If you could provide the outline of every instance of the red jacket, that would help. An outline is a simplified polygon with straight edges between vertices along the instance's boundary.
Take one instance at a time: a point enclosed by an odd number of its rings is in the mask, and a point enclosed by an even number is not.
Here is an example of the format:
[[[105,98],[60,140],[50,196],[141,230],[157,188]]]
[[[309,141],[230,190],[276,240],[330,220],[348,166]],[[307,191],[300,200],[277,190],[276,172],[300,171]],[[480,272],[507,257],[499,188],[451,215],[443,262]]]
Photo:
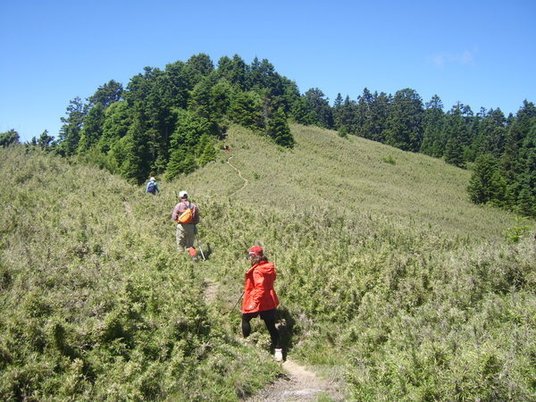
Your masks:
[[[276,278],[276,271],[273,263],[266,261],[261,261],[250,268],[245,275],[244,296],[241,309],[242,313],[251,313],[264,311],[274,309],[278,306],[279,302],[273,286]]]

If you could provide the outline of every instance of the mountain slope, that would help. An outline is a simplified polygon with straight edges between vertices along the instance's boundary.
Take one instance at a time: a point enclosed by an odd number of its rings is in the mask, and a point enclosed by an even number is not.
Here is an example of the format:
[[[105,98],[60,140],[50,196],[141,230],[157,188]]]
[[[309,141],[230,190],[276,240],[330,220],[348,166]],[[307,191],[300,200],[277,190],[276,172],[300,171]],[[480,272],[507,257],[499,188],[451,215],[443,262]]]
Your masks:
[[[343,139],[326,130],[295,126],[292,130],[298,144],[293,151],[282,150],[270,145],[262,138],[240,129],[231,130],[228,140],[230,151],[222,155],[221,160],[171,185],[189,189],[207,209],[201,236],[215,245],[215,256],[223,265],[214,267],[213,278],[227,285],[240,282],[241,274],[235,266],[238,252],[255,240],[265,245],[278,266],[278,288],[282,299],[281,314],[290,326],[288,344],[294,356],[328,370],[327,376],[336,375],[341,365],[345,366],[351,398],[412,400],[431,399],[530,399],[530,356],[535,351],[529,340],[535,335],[535,309],[536,249],[534,245],[534,223],[489,207],[479,207],[469,202],[465,191],[469,172],[445,164],[439,160],[401,151],[358,138]],[[241,176],[225,162],[229,157]]]
[[[230,131],[226,142],[231,151],[223,154],[219,163],[214,163],[188,177],[177,182],[191,189],[200,196],[206,195],[212,198],[224,198],[232,193],[234,199],[269,208],[286,209],[331,208],[342,214],[360,217],[364,215],[379,216],[396,220],[398,224],[432,227],[448,235],[473,236],[480,238],[492,238],[500,235],[513,223],[513,216],[494,209],[477,206],[469,201],[466,191],[470,173],[439,160],[422,155],[405,152],[382,144],[351,136],[347,139],[340,138],[333,131],[295,125],[292,131],[298,145],[292,150],[285,150],[274,146],[266,139],[238,127]],[[244,184],[235,171],[222,164],[225,159],[232,156],[232,162],[249,182],[247,187],[236,193]]]
[[[188,176],[161,184],[162,193],[154,197],[101,170],[21,148],[0,150],[0,186],[11,190],[0,193],[0,250],[0,395],[4,400],[31,399],[234,400],[250,395],[276,376],[279,370],[266,352],[268,336],[260,321],[254,321],[255,348],[243,346],[240,341],[237,305],[247,264],[243,253],[254,241],[263,244],[278,270],[279,317],[286,350],[291,358],[310,365],[338,384],[350,400],[440,400],[475,399],[488,400],[530,400],[534,395],[534,364],[536,253],[533,221],[520,221],[503,211],[471,205],[464,192],[469,173],[438,161],[357,138],[342,139],[330,131],[293,125],[296,147],[291,151],[278,148],[264,138],[234,126],[226,138],[230,151],[221,151],[219,160]],[[174,225],[169,219],[178,191],[187,189],[203,214],[198,237],[208,260],[196,264],[175,252]]]

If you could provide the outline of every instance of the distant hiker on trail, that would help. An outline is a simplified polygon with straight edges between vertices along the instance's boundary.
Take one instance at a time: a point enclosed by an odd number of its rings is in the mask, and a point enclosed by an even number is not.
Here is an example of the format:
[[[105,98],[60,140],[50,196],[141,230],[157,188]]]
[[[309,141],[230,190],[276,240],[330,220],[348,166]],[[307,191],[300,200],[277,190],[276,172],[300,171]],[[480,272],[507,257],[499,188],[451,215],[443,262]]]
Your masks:
[[[160,192],[158,185],[155,178],[153,177],[151,177],[146,187],[146,193],[149,193],[155,195]]]
[[[196,204],[192,203],[189,199],[188,193],[182,190],[179,194],[180,201],[175,206],[172,213],[172,219],[177,223],[176,232],[176,239],[178,251],[183,252],[194,247],[195,237],[197,230],[196,226],[199,222],[199,210]]]
[[[276,361],[282,361],[283,357],[279,334],[276,325],[276,308],[279,303],[278,298],[274,289],[274,282],[276,279],[276,269],[274,264],[270,262],[264,254],[263,248],[259,246],[253,246],[248,251],[248,257],[252,266],[245,274],[244,294],[241,311],[242,313],[242,320],[241,327],[244,338],[247,338],[251,332],[250,320],[259,316],[264,322],[270,334],[271,340],[271,346],[274,350],[274,357]]]

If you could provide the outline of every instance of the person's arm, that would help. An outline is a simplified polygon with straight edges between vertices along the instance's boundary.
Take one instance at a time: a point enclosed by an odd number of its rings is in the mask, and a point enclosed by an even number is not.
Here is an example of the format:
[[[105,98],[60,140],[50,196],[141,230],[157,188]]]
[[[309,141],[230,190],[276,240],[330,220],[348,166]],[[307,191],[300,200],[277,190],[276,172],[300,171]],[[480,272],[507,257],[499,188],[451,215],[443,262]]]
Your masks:
[[[179,212],[180,204],[177,204],[174,208],[172,214],[172,219],[173,221],[177,221],[179,214]]]

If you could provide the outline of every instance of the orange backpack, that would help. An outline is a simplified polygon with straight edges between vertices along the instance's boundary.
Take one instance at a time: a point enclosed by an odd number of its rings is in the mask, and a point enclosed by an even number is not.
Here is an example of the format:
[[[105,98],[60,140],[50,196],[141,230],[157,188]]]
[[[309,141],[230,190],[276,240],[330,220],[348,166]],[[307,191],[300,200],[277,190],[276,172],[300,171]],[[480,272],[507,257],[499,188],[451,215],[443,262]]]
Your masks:
[[[195,216],[195,207],[190,204],[190,206],[183,212],[178,216],[177,221],[178,223],[185,224],[193,223]]]

